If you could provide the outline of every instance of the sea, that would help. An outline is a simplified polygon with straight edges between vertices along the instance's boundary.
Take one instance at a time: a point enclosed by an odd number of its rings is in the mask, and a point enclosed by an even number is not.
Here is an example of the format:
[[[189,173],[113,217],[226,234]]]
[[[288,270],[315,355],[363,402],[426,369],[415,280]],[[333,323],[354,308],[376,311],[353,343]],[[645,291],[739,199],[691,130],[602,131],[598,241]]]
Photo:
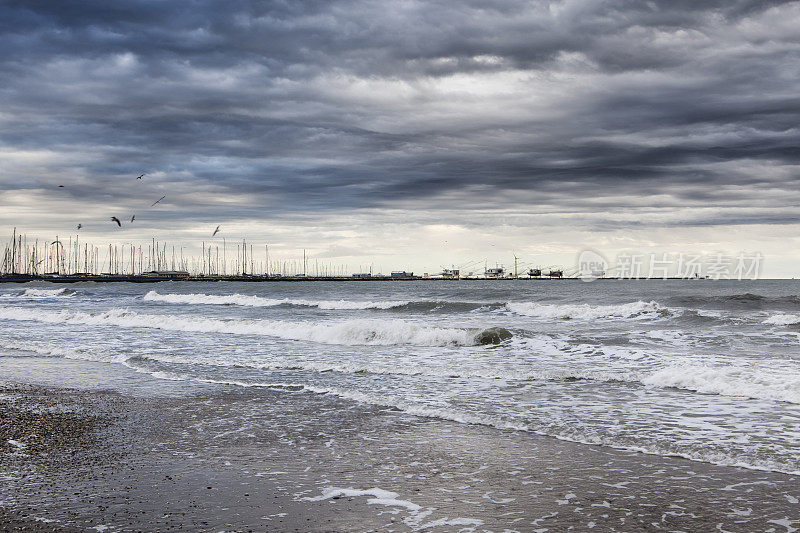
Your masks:
[[[344,282],[166,282],[154,284],[104,283],[0,285],[0,364],[32,375],[66,358],[99,365],[123,382],[132,375],[151,375],[154,383],[211,383],[333,395],[347,402],[387,407],[434,420],[481,425],[498,432],[516,431],[576,442],[751,469],[800,474],[800,280],[725,281],[703,280],[505,280],[499,281],[455,280],[451,281]]]

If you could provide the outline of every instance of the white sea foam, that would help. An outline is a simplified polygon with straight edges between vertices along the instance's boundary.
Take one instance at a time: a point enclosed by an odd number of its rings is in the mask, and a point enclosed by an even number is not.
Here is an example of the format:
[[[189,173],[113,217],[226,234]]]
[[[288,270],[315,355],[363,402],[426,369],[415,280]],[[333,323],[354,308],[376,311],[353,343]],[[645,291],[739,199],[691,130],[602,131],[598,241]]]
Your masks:
[[[301,358],[264,363],[256,361],[224,360],[205,361],[191,356],[187,357],[173,356],[160,353],[149,353],[141,357],[145,360],[166,363],[191,364],[205,364],[226,367],[243,367],[262,370],[327,372],[335,372],[343,374],[363,374],[409,376],[425,376],[443,378],[455,378],[517,380],[521,381],[582,379],[598,381],[638,381],[638,374],[631,372],[583,371],[572,369],[534,369],[524,370],[508,368],[489,368],[460,366],[456,368],[449,365],[417,364],[406,362],[402,364],[393,364],[309,361]],[[135,359],[127,361],[130,365],[135,366]]]
[[[413,530],[428,530],[442,526],[462,526],[458,531],[474,531],[474,528],[483,524],[483,520],[468,518],[456,518],[452,519],[445,517],[427,522],[422,522],[434,512],[435,508],[425,508],[408,500],[400,499],[398,493],[378,488],[362,489],[329,487],[322,489],[321,496],[301,498],[307,501],[319,501],[344,497],[348,498],[366,496],[366,503],[370,505],[379,505],[394,508],[393,512],[404,511],[407,515],[402,522]]]
[[[567,369],[555,370],[538,369],[524,370],[497,368],[492,369],[426,365],[420,364],[390,365],[350,363],[332,363],[301,361],[282,363],[271,363],[260,367],[261,369],[288,370],[308,370],[318,372],[324,372],[331,371],[348,374],[357,374],[366,373],[384,375],[428,376],[432,377],[534,381],[539,380],[550,380],[583,379],[599,381],[636,381],[636,374],[621,372],[617,373],[600,371],[576,371]]]
[[[644,336],[653,339],[661,341],[666,341],[675,345],[687,345],[686,338],[686,334],[680,331],[672,330],[652,330],[644,333]]]
[[[75,291],[64,287],[57,289],[47,289],[29,288],[18,294],[5,294],[1,296],[4,298],[14,298],[37,299],[43,299],[61,297],[70,297],[75,295]]]
[[[0,349],[5,349],[15,351],[29,352],[37,355],[57,357],[80,360],[100,362],[119,362],[126,356],[120,356],[109,354],[102,354],[87,350],[67,347],[34,340],[17,341],[17,340],[0,339]]]
[[[328,310],[388,309],[407,305],[409,301],[359,301],[337,300],[275,299],[251,295],[237,294],[219,295],[198,293],[182,294],[161,294],[155,291],[150,291],[142,297],[146,301],[160,302],[173,304],[224,305],[232,305],[254,307],[273,307],[283,305],[287,305],[303,307],[315,307]]]
[[[789,370],[785,371],[729,366],[725,367],[690,365],[678,365],[663,368],[641,379],[645,385],[661,387],[673,387],[705,393],[796,403],[800,403],[800,375]]]
[[[765,324],[776,325],[780,325],[784,326],[797,324],[800,323],[800,315],[788,314],[776,314],[769,317],[762,322]]]
[[[24,351],[34,353],[38,355],[42,355],[60,357],[67,357],[73,354],[73,350],[56,345],[44,345],[41,343],[33,341],[26,341],[22,342],[10,340],[0,339],[0,348],[15,351]]]
[[[410,501],[398,499],[399,494],[378,488],[374,488],[363,490],[348,488],[329,487],[322,490],[321,496],[302,498],[308,501],[318,501],[345,496],[346,497],[371,496],[367,501],[368,504],[377,504],[404,508],[410,511],[420,511],[422,507]]]
[[[30,288],[25,290],[22,296],[29,297],[34,297],[45,298],[50,297],[69,296],[73,296],[75,293],[75,291],[67,288],[51,289],[42,289]]]
[[[506,304],[506,308],[515,314],[537,318],[590,320],[603,319],[626,319],[635,318],[639,319],[658,318],[669,310],[654,301],[647,302],[637,301],[629,303],[613,305],[565,304],[543,304],[535,302],[511,302]]]
[[[148,328],[173,331],[271,336],[291,340],[303,340],[329,344],[352,345],[395,345],[442,346],[455,345],[468,346],[477,344],[477,330],[471,329],[426,327],[402,320],[369,320],[365,319],[323,323],[304,321],[295,322],[264,320],[225,320],[191,316],[157,315],[141,314],[123,309],[113,309],[105,312],[92,314],[78,311],[50,311],[17,307],[0,306],[0,319],[31,321],[50,323],[77,324],[93,326],[111,326],[137,328]]]
[[[335,372],[343,374],[362,374],[412,376],[425,376],[441,378],[456,378],[510,380],[524,381],[582,379],[597,381],[618,381],[635,382],[640,379],[639,374],[632,372],[597,370],[582,370],[574,368],[520,368],[516,365],[501,366],[496,364],[487,367],[479,365],[455,367],[430,361],[413,362],[408,359],[400,364],[394,363],[339,361],[315,361],[304,358],[283,358],[266,362],[261,359],[227,359],[223,357],[206,358],[201,354],[181,355],[150,351],[137,354],[137,358],[156,362],[225,367],[243,367],[261,370],[296,370],[316,372]],[[16,340],[0,339],[0,348],[49,356],[100,362],[120,362],[131,359],[130,354],[122,354],[115,351],[108,352],[71,347],[32,340]],[[556,357],[568,346],[539,339],[524,339],[527,347],[535,340],[534,345],[539,352],[546,349]]]

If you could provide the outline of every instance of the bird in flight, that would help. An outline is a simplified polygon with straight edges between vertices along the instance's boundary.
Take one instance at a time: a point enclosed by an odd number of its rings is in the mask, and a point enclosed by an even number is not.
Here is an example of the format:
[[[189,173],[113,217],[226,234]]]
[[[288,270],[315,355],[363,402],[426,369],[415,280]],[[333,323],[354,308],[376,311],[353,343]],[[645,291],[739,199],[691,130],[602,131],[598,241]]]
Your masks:
[[[119,219],[116,217],[112,216],[110,220],[117,223],[119,227],[121,227],[121,223]]]
[[[164,199],[166,198],[166,195],[163,196],[151,205],[151,207],[152,207],[159,203]]]
[[[130,223],[134,222],[135,218],[135,213],[132,217],[130,222],[132,222]]]
[[[77,228],[79,231],[82,227],[82,225],[80,222],[77,226]]]
[[[212,235],[212,237],[216,235],[220,230],[220,226],[218,225],[214,231]]]
[[[147,174],[145,174],[144,173],[140,175],[135,179],[140,180]]]
[[[60,185],[57,187],[62,188],[64,187],[64,185]]]

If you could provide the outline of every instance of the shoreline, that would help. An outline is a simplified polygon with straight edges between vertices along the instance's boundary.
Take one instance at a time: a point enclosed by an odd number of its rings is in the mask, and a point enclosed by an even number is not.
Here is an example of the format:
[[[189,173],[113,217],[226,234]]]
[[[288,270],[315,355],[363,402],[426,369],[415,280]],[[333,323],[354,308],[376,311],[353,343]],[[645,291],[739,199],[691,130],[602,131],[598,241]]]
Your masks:
[[[482,530],[588,529],[636,531],[657,527],[689,530],[724,529],[730,531],[765,530],[775,526],[797,527],[800,493],[797,476],[716,465],[568,442],[547,437],[414,416],[391,409],[362,405],[304,391],[251,390],[228,386],[193,387],[158,397],[98,389],[84,390],[6,382],[0,389],[0,415],[23,423],[0,425],[0,475],[6,479],[0,491],[0,520],[15,520],[26,531],[69,531],[101,526],[120,531],[180,527],[202,530],[349,531]],[[186,386],[180,383],[156,383],[166,389]],[[24,449],[8,444],[8,439],[24,445]]]

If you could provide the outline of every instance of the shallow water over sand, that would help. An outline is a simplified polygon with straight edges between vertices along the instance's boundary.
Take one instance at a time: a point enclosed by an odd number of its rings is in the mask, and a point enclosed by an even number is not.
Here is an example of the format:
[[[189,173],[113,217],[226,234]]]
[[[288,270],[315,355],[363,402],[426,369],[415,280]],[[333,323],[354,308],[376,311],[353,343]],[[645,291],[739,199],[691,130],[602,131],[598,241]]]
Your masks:
[[[110,531],[160,531],[182,529],[209,531],[374,531],[509,532],[585,530],[612,531],[788,531],[797,526],[800,490],[795,476],[589,446],[532,434],[418,416],[300,389],[292,390],[161,380],[130,370],[113,371],[113,364],[29,357],[23,361],[40,371],[38,382],[78,385],[90,390],[0,385],[0,421],[10,414],[35,425],[18,424],[7,436],[0,425],[0,525],[6,508],[22,519],[54,526],[32,530],[46,532],[106,529]],[[75,431],[48,431],[53,414],[63,421],[91,417],[95,431],[81,439]],[[24,368],[5,358],[0,366],[13,379],[24,375]],[[26,448],[3,446],[3,438],[19,438]],[[67,379],[83,375],[83,383]]]

